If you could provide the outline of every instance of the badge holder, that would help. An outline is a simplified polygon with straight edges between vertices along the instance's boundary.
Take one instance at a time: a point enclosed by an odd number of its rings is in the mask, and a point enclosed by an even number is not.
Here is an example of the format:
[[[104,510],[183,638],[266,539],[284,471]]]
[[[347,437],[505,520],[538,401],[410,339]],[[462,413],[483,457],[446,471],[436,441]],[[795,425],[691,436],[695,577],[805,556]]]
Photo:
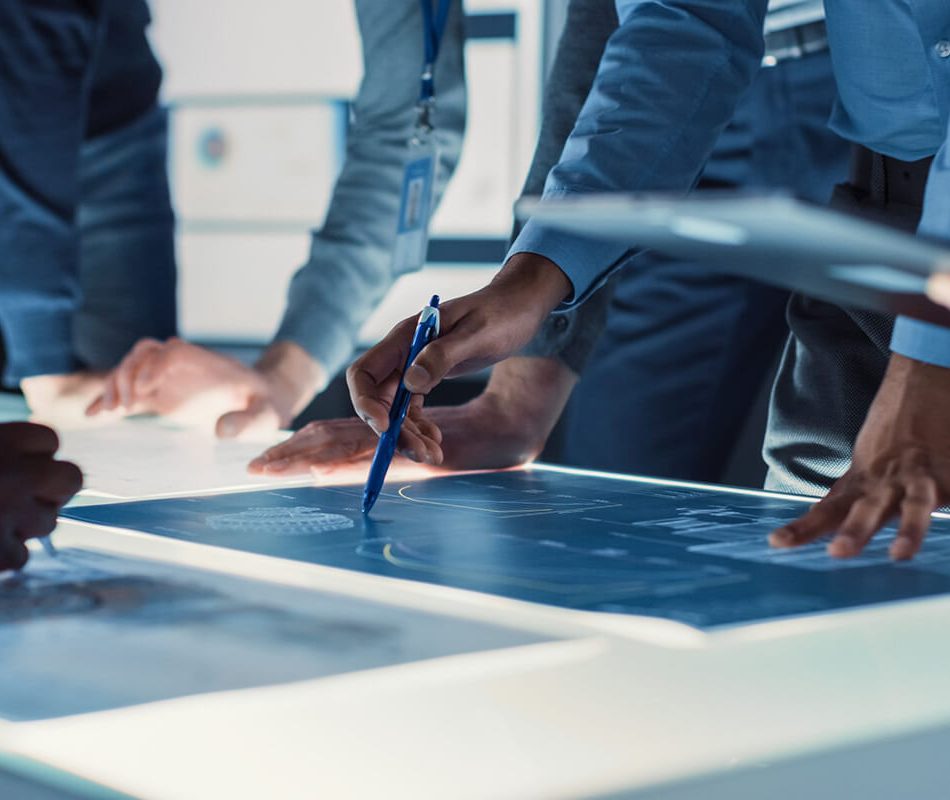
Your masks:
[[[429,226],[434,198],[438,158],[434,134],[430,121],[431,101],[425,101],[419,105],[419,115],[415,130],[409,142],[409,153],[402,183],[396,242],[394,247],[393,270],[396,275],[421,269],[426,260],[429,236]]]

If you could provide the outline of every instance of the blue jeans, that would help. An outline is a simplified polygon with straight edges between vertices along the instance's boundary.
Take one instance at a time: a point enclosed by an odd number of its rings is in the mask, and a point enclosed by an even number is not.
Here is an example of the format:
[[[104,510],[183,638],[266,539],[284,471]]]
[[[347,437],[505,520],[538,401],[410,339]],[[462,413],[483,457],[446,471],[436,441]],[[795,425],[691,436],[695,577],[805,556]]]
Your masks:
[[[164,112],[156,105],[160,71],[144,37],[149,13],[143,0],[59,0],[42,3],[11,0],[0,4],[0,319],[5,355],[3,382],[9,386],[28,376],[113,366],[140,335],[167,336],[175,332],[175,272],[172,215],[166,169],[167,126]]]
[[[681,479],[719,481],[757,394],[788,333],[784,315],[787,293],[741,278],[719,274],[702,265],[675,261],[647,253],[633,258],[616,279],[605,328],[567,410],[564,461],[578,466]],[[700,180],[699,189],[732,188],[785,189],[809,200],[826,203],[835,184],[846,177],[849,146],[826,128],[836,93],[828,54],[816,54],[763,69],[720,138]]]

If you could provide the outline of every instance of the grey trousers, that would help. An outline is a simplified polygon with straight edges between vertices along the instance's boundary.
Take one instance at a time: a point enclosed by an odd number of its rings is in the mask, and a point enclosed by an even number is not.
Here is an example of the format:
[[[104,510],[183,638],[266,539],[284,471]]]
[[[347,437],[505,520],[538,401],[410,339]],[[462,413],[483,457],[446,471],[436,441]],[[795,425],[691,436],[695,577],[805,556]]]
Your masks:
[[[793,494],[822,495],[849,468],[854,443],[884,375],[890,354],[889,344],[894,323],[893,316],[845,308],[799,295],[792,295],[787,312],[790,334],[773,389],[763,454],[769,468],[765,488]],[[920,207],[874,202],[846,185],[837,187],[831,206],[841,211],[873,217],[903,230],[916,231],[921,211]]]

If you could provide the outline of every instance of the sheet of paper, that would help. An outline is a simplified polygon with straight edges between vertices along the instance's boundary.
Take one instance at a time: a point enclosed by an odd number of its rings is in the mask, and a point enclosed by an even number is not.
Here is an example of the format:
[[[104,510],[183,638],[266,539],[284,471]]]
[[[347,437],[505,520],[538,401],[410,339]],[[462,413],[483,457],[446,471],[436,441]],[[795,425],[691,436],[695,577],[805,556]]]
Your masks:
[[[94,493],[125,498],[254,487],[274,483],[274,479],[252,476],[247,471],[247,464],[265,449],[286,437],[286,432],[237,440],[218,440],[208,431],[184,427],[154,419],[127,419],[111,421],[105,424],[60,427],[61,457],[75,462],[83,469],[86,489]]]
[[[543,637],[495,625],[459,620],[352,598],[215,574],[66,546],[55,558],[34,551],[24,572],[0,574],[0,718],[10,720],[41,719],[109,709],[187,695],[303,680],[456,654],[539,642]]]
[[[258,492],[150,501],[68,510],[72,519],[387,576],[412,579],[572,609],[667,618],[704,629],[950,592],[950,522],[936,519],[923,553],[914,561],[893,565],[886,554],[893,529],[876,538],[861,558],[837,562],[826,555],[823,542],[796,550],[774,550],[767,545],[767,533],[803,513],[803,504],[781,497],[533,469],[520,471],[436,478],[410,483],[390,483],[369,518],[358,513],[361,487],[292,487]]]

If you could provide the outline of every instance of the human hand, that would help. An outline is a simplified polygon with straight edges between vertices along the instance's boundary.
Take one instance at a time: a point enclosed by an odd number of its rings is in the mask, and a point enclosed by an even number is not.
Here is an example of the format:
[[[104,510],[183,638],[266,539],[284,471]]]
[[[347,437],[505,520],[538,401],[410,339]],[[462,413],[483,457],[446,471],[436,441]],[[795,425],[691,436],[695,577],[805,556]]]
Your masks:
[[[379,439],[370,427],[357,417],[313,421],[296,432],[287,440],[267,450],[248,465],[248,470],[253,474],[280,476],[310,472],[316,474],[336,472],[341,469],[369,462],[375,451]],[[441,447],[442,436],[437,426],[423,415],[420,406],[416,403],[409,410],[402,426],[397,451],[403,458],[432,465],[441,464],[443,457]]]
[[[22,379],[20,385],[32,417],[60,423],[82,420],[86,409],[91,401],[101,393],[105,383],[106,372],[80,371],[75,373],[37,375]]]
[[[855,443],[851,467],[833,486],[828,494],[799,519],[772,533],[770,541],[775,547],[791,547],[811,542],[826,534],[836,534],[827,547],[830,555],[844,559],[859,554],[877,531],[895,517],[900,519],[898,534],[890,546],[890,556],[896,560],[910,559],[917,553],[929,528],[931,512],[950,499],[950,427],[946,422],[946,410],[950,405],[950,370],[916,361],[893,354],[884,379]]]
[[[109,376],[101,395],[86,409],[89,416],[117,409],[125,413],[151,413],[189,418],[216,418],[215,430],[219,437],[233,437],[251,429],[275,429],[287,426],[324,383],[324,371],[301,347],[288,342],[280,342],[271,346],[255,367],[250,367],[234,359],[173,337],[165,342],[148,339],[141,340]]]
[[[511,355],[529,341],[548,313],[570,293],[571,286],[566,276],[553,262],[533,254],[518,254],[511,259],[488,286],[474,293],[443,303],[440,307],[441,329],[439,338],[427,345],[406,372],[404,380],[407,389],[418,396],[428,394],[442,379],[486,367]],[[412,317],[401,322],[379,343],[351,365],[346,374],[352,402],[357,414],[379,434],[388,429],[391,403],[401,376],[418,318]]]
[[[0,424],[0,571],[20,568],[27,562],[28,552],[25,543],[28,539],[47,535],[54,530],[59,509],[82,487],[82,474],[76,466],[53,458],[59,444],[57,436],[51,429],[41,425],[17,422]]]
[[[531,460],[540,453],[569,396],[577,377],[557,359],[513,357],[496,366],[484,392],[462,406],[427,408],[424,413],[417,403],[411,408],[401,431],[400,451],[412,459],[451,470],[497,469],[515,466]],[[378,439],[371,429],[357,418],[312,422],[285,442],[271,448],[250,464],[250,471],[258,474],[285,475],[309,471],[320,474],[363,463],[373,455]]]

